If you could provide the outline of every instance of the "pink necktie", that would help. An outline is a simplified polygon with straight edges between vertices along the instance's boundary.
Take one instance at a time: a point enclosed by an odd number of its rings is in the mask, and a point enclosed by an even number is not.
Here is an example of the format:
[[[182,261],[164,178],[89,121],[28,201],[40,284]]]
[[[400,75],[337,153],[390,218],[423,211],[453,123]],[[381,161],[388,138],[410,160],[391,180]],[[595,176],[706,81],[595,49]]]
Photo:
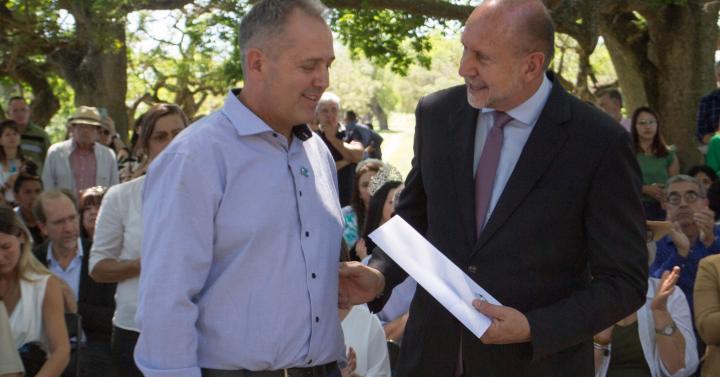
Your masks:
[[[504,126],[508,124],[513,118],[505,112],[495,111],[493,115],[494,120],[493,125],[486,139],[479,161],[475,178],[475,203],[476,225],[476,237],[479,238],[485,223],[489,207],[498,164],[503,142],[503,134]]]
[[[495,111],[493,115],[493,125],[486,139],[478,165],[475,179],[476,233],[477,238],[479,238],[485,222],[486,215],[488,210],[501,150],[503,141],[503,134],[504,126],[514,119],[511,116],[504,112]],[[461,333],[457,364],[454,373],[454,377],[459,377],[464,375],[463,359],[462,354],[462,331]]]

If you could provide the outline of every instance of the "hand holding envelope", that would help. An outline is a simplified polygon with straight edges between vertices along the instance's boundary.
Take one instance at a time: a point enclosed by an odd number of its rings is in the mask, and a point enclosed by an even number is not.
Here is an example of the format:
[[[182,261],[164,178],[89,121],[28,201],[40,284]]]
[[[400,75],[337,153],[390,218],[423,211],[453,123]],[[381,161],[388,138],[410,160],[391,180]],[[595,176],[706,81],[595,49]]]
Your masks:
[[[485,344],[506,344],[530,341],[530,328],[526,316],[515,309],[502,305],[417,232],[399,216],[395,216],[371,234],[370,238],[391,258],[423,287],[428,292]],[[412,254],[406,251],[412,249]]]

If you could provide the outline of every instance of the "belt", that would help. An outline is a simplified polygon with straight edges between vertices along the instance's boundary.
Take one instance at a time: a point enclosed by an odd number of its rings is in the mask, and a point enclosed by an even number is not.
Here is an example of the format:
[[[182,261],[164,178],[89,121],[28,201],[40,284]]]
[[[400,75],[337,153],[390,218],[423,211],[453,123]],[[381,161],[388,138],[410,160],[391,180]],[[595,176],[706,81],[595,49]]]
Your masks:
[[[325,377],[336,371],[338,367],[336,362],[333,362],[319,366],[300,368],[292,368],[270,371],[229,370],[210,369],[204,368],[202,370],[202,377]]]

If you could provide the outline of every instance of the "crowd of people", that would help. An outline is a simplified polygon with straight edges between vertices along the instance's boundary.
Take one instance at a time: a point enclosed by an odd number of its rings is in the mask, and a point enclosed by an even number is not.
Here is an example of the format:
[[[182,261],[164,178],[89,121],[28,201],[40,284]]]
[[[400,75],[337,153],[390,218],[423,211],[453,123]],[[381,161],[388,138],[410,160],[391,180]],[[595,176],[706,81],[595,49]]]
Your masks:
[[[643,203],[648,226],[649,273],[650,277],[647,302],[640,310],[595,336],[596,367],[601,376],[612,375],[613,369],[631,371],[631,375],[712,376],[720,372],[717,326],[709,322],[720,320],[717,268],[720,251],[720,184],[718,177],[720,166],[720,138],[717,134],[720,117],[720,89],[714,91],[701,99],[698,110],[697,135],[699,150],[704,154],[706,164],[690,166],[682,175],[675,147],[667,143],[662,136],[659,114],[650,107],[642,106],[631,112],[630,118],[622,117],[623,101],[619,90],[612,88],[599,91],[597,105],[627,130],[631,135],[642,176]],[[720,62],[715,65],[717,79],[720,84]]]
[[[132,357],[140,333],[135,319],[138,302],[138,290],[143,232],[142,191],[147,167],[190,122],[178,105],[158,103],[138,118],[135,128],[135,143],[126,148],[114,132],[114,122],[94,107],[80,106],[67,123],[69,139],[40,150],[24,146],[25,139],[34,140],[37,134],[45,135],[42,129],[29,122],[30,114],[25,99],[13,96],[9,101],[9,119],[0,123],[0,181],[3,185],[0,209],[0,235],[5,236],[0,258],[0,329],[7,344],[3,343],[3,351],[16,351],[15,364],[0,359],[0,375],[57,376],[143,376]],[[326,92],[317,109],[317,122],[309,125],[334,154],[338,176],[343,170],[351,172],[350,179],[338,189],[358,207],[360,216],[345,223],[346,232],[356,234],[347,244],[353,250],[346,260],[360,260],[355,251],[355,242],[363,233],[366,215],[372,216],[373,227],[390,216],[384,198],[370,211],[369,176],[361,183],[353,177],[371,166],[374,172],[392,167],[379,160],[382,137],[369,126],[358,123],[354,110],[347,110],[344,125],[338,121],[339,97]],[[351,363],[343,369],[346,375],[390,376],[390,367],[385,332],[379,319],[365,308],[340,311]],[[375,181],[376,189],[397,188],[403,179],[395,173],[390,181]],[[81,323],[82,333],[68,335],[69,325],[77,323],[69,313],[75,314]],[[348,205],[342,209],[352,214],[354,206]],[[46,157],[38,162],[36,155]]]
[[[595,376],[716,376],[720,368],[720,88],[700,100],[696,136],[707,163],[684,170],[674,147],[663,140],[658,110],[645,106],[623,113],[622,93],[614,87],[597,92],[592,106],[567,94],[546,67],[552,56],[552,24],[540,1],[490,1],[474,9],[463,34],[464,55],[459,69],[467,84],[428,96],[418,104],[413,167],[406,180],[395,167],[382,160],[382,137],[348,108],[341,122],[341,98],[329,91],[327,70],[334,57],[323,6],[317,0],[262,0],[244,18],[240,27],[245,88],[230,90],[222,108],[192,124],[177,104],[156,104],[137,119],[130,145],[124,145],[111,118],[94,106],[79,106],[67,122],[67,140],[51,145],[43,128],[31,122],[30,105],[23,97],[10,97],[0,128],[0,376],[254,376],[255,371],[280,371],[285,374],[341,377],[524,375],[558,375],[559,371]],[[474,300],[474,307],[494,322],[479,341],[377,247],[369,235],[398,213],[507,307]],[[518,62],[486,41],[506,38],[501,21],[541,37],[526,39],[524,75],[506,86],[507,66]],[[485,93],[500,86],[503,95]]]

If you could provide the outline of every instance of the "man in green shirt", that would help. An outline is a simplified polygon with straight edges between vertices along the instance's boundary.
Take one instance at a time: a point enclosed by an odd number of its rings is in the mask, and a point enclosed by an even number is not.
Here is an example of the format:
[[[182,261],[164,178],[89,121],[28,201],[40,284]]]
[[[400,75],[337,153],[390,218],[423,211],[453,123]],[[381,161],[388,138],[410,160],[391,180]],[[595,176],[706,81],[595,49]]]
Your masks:
[[[14,96],[9,99],[8,104],[8,116],[17,123],[21,134],[21,148],[25,157],[35,162],[41,169],[48,149],[50,145],[50,141],[48,136],[44,129],[35,124],[30,121],[31,111],[24,98],[19,96]]]

